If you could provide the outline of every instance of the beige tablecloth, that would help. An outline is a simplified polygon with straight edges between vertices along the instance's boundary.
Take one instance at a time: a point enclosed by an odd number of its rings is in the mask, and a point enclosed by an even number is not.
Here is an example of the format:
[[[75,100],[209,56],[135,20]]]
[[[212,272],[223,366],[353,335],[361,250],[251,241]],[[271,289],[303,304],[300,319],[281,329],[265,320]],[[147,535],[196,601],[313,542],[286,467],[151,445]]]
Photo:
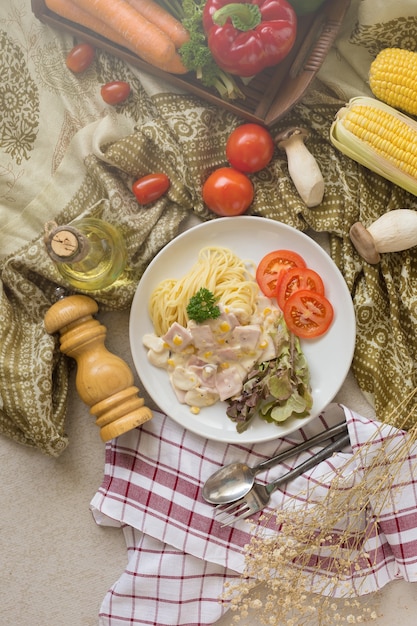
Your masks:
[[[53,31],[32,16],[29,1],[5,0],[0,10],[2,65],[2,119],[0,125],[1,176],[0,181],[0,237],[2,245],[0,308],[1,323],[0,390],[0,429],[3,434],[55,456],[66,447],[65,421],[68,387],[68,361],[59,352],[55,337],[48,336],[43,327],[43,317],[62,281],[45,251],[42,236],[45,221],[52,218],[61,224],[81,215],[97,215],[119,226],[127,241],[130,271],[129,278],[94,296],[103,310],[128,308],[140,276],[157,251],[175,236],[185,219],[193,214],[201,220],[213,219],[201,199],[201,183],[211,170],[225,162],[224,147],[229,132],[242,120],[193,96],[176,92],[99,49],[93,66],[82,76],[73,76],[65,66],[65,55],[75,42],[71,36]],[[250,213],[282,221],[296,228],[329,234],[331,255],[343,274],[351,292],[357,316],[357,339],[353,368],[361,388],[374,401],[378,419],[392,421],[395,408],[415,386],[417,341],[414,330],[416,320],[413,291],[417,270],[416,249],[384,256],[377,267],[364,263],[353,249],[348,236],[349,226],[359,219],[367,226],[386,211],[402,207],[417,208],[416,198],[352,162],[329,146],[328,131],[335,114],[349,96],[367,92],[366,79],[370,61],[379,49],[391,44],[415,48],[417,37],[416,3],[404,0],[394,3],[354,0],[336,45],[319,75],[320,81],[273,131],[298,123],[311,131],[310,147],[325,174],[326,192],[322,204],[313,210],[305,208],[288,176],[286,160],[278,151],[269,167],[252,176],[256,194]],[[148,209],[139,208],[129,188],[134,178],[157,169],[164,169],[173,181],[168,195]],[[99,95],[99,84],[116,79],[128,80],[133,90],[127,102],[115,109],[104,104]]]

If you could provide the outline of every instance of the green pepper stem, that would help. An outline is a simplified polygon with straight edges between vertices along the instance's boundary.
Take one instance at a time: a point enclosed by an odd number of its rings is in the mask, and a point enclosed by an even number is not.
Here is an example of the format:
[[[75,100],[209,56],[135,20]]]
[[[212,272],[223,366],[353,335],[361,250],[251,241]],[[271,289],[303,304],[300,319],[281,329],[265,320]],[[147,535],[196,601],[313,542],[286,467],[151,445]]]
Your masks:
[[[237,29],[245,32],[253,29],[260,24],[262,20],[262,16],[258,5],[243,3],[230,3],[215,11],[212,17],[213,22],[217,25],[224,26],[230,16],[233,26]]]

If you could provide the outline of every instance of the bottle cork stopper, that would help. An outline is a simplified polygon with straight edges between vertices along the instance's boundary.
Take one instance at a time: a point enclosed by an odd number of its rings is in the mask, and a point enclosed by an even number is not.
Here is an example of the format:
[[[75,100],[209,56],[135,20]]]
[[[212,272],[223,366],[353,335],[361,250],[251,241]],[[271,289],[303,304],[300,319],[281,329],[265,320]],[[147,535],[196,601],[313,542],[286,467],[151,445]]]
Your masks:
[[[89,251],[90,247],[88,239],[80,231],[69,225],[57,226],[55,222],[50,222],[45,225],[45,242],[49,256],[56,262],[78,262],[85,258]]]

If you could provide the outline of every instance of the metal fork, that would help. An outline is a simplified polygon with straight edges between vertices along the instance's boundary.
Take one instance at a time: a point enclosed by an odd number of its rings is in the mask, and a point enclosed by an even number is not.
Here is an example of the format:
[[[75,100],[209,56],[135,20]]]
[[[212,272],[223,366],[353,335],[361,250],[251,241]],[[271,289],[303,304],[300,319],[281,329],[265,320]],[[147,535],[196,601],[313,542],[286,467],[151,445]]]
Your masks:
[[[316,466],[320,462],[328,458],[345,447],[350,441],[349,434],[344,434],[322,449],[311,457],[276,480],[264,485],[256,482],[250,491],[241,499],[227,506],[219,504],[216,508],[216,515],[223,526],[229,526],[236,522],[247,518],[262,510],[269,502],[272,493],[281,486]]]

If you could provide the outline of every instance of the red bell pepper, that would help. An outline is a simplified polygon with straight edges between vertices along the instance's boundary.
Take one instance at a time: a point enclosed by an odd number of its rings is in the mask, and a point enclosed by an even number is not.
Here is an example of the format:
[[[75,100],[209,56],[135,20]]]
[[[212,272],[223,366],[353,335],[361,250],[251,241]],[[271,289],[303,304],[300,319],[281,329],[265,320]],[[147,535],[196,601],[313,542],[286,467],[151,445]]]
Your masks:
[[[276,65],[285,58],[293,46],[295,41],[297,28],[297,19],[294,9],[286,0],[248,0],[241,2],[232,2],[228,0],[207,0],[203,13],[203,25],[207,38],[207,44],[215,61],[219,67],[228,73],[244,77],[250,77],[257,74],[266,67]]]

